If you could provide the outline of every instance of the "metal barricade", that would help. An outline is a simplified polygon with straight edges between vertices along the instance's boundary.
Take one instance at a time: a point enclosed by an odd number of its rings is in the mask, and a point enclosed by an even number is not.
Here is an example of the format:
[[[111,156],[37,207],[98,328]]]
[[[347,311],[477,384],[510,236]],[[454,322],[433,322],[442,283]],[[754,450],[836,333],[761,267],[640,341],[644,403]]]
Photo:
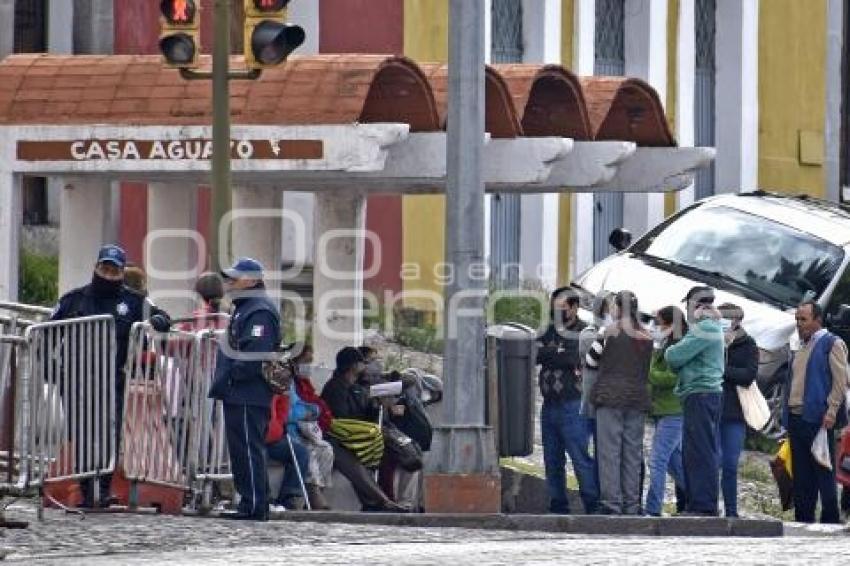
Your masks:
[[[191,332],[174,331],[163,333],[154,332],[146,323],[137,323],[132,328],[128,353],[121,458],[123,470],[128,480],[182,488],[188,488],[188,472],[193,429],[196,419],[194,383],[196,372],[195,348],[196,336]]]
[[[22,463],[26,484],[42,488],[49,482],[73,479],[78,480],[108,474],[114,470],[116,457],[115,407],[116,369],[115,365],[116,339],[115,323],[111,314],[33,324],[26,329],[24,335],[27,360],[19,388],[22,395],[19,416],[25,457]]]
[[[193,452],[194,456],[190,473],[193,489],[201,495],[201,507],[208,510],[211,505],[213,486],[215,482],[232,479],[224,424],[223,405],[220,401],[209,399],[208,396],[214,375],[219,342],[224,337],[224,330],[205,330],[198,333],[197,342],[196,405],[200,411]]]
[[[133,485],[141,482],[184,489],[203,496],[203,503],[209,506],[213,482],[231,478],[221,403],[207,398],[215,367],[219,336],[224,335],[222,330],[206,329],[195,332],[176,330],[159,334],[143,323],[136,323],[131,332],[127,365],[127,384],[125,393],[121,461],[125,476]]]
[[[0,301],[0,317],[14,317],[30,319],[36,322],[43,322],[50,318],[53,311],[51,308],[35,305],[4,301]]]

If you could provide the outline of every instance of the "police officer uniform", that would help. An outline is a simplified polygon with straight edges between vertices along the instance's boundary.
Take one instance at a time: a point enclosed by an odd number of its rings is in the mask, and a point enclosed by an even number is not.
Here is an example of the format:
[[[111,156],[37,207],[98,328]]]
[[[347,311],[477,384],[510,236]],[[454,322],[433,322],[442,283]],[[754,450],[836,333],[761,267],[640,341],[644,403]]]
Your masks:
[[[50,318],[55,321],[88,316],[111,314],[115,320],[116,340],[115,362],[116,366],[116,441],[120,447],[123,418],[125,375],[124,368],[128,352],[129,340],[132,325],[148,318],[153,327],[160,331],[168,331],[171,320],[165,312],[152,304],[144,295],[124,285],[122,281],[109,281],[95,273],[90,284],[70,291],[61,297]],[[122,270],[126,265],[126,255],[123,249],[115,245],[106,245],[100,249],[96,264],[110,263]],[[82,408],[85,401],[80,394],[77,398],[79,418],[74,431],[78,459],[83,458],[85,447],[82,434],[85,426]],[[81,485],[85,507],[92,507],[94,503],[92,484],[84,481]],[[111,475],[103,475],[100,480],[102,505],[108,497]],[[109,462],[100,462],[99,466],[106,466]],[[108,437],[100,442],[108,442]]]
[[[264,440],[269,420],[272,392],[262,374],[262,362],[276,351],[281,340],[280,319],[277,307],[269,298],[261,281],[255,288],[235,292],[231,320],[218,353],[215,375],[209,396],[222,401],[226,433],[235,488],[241,497],[236,514],[223,515],[228,518],[266,520],[268,516],[267,455]],[[247,277],[262,280],[262,265],[254,259],[244,258],[222,273],[230,280]]]

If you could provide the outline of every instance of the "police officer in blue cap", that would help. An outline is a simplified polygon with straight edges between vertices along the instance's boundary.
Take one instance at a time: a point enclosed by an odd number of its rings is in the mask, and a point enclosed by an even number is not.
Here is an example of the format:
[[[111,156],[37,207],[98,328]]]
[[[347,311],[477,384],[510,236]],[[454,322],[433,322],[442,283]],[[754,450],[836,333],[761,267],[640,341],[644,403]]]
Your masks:
[[[126,286],[124,282],[126,255],[123,249],[116,245],[105,245],[100,249],[91,282],[84,286],[70,291],[62,296],[52,315],[50,320],[61,320],[89,316],[108,314],[115,318],[116,342],[115,362],[116,366],[116,438],[119,445],[122,430],[125,380],[124,369],[128,351],[130,330],[134,323],[146,320],[158,331],[164,332],[169,330],[171,321],[167,313],[155,306],[141,293]],[[83,481],[81,485],[84,507],[108,506],[111,475],[103,475],[100,480],[100,501],[94,502],[94,480]],[[80,417],[77,422],[75,437],[79,459],[84,454],[85,446],[83,431],[85,427],[82,409],[85,401],[80,394],[78,400]],[[106,466],[108,462],[101,462],[100,466]]]
[[[268,519],[267,469],[267,456],[264,441],[265,431],[269,421],[272,392],[262,374],[262,362],[271,358],[281,341],[280,318],[277,306],[268,298],[263,281],[263,266],[256,260],[242,257],[231,267],[222,271],[228,293],[231,297],[233,306],[232,317],[218,355],[215,376],[209,397],[223,401],[225,427],[235,487],[240,496],[237,512],[221,515],[226,518],[263,521]]]

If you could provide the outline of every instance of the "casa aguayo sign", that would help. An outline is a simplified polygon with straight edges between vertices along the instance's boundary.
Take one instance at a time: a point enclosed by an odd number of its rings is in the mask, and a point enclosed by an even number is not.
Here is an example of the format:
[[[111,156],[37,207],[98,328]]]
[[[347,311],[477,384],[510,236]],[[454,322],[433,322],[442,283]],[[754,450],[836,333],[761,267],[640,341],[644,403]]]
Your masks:
[[[212,159],[212,139],[160,140],[152,139],[142,140],[81,139],[62,141],[17,141],[17,159],[21,161],[202,161]],[[230,141],[231,158],[235,160],[301,160],[322,159],[324,155],[323,140],[294,140],[242,139]]]

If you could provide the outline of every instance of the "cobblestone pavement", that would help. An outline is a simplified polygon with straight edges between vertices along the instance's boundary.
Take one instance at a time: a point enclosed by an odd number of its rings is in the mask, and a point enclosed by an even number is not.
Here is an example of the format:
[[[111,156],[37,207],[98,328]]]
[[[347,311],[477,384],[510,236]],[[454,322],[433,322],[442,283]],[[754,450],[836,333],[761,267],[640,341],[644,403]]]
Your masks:
[[[9,518],[32,520],[29,530],[0,531],[0,549],[5,549],[7,563],[46,564],[206,564],[252,564],[284,563],[288,565],[347,564],[399,565],[450,564],[537,564],[569,561],[574,564],[814,564],[846,564],[850,549],[850,534],[834,530],[776,539],[668,538],[602,537],[455,529],[431,529],[274,522],[260,524],[182,517],[131,515],[90,515],[83,520],[48,510],[44,523],[37,523],[29,508],[15,507]]]

